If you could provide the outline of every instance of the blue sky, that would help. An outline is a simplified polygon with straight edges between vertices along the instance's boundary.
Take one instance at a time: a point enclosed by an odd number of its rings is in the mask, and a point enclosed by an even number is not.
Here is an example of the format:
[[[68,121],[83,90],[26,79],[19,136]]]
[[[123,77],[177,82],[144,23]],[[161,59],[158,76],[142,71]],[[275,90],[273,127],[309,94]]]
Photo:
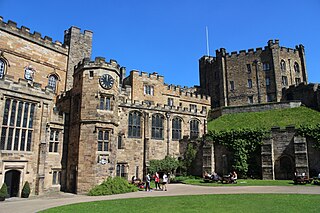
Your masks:
[[[148,72],[157,72],[165,77],[165,83],[187,86],[199,85],[198,62],[200,57],[206,54],[206,40],[205,27],[208,26],[209,34],[210,55],[215,55],[215,50],[224,47],[229,52],[266,46],[269,39],[279,39],[281,46],[293,48],[300,43],[305,46],[308,75],[309,82],[320,82],[320,0],[270,0],[266,1],[232,0],[228,1],[204,0],[130,0],[114,1],[108,0],[94,1],[84,1],[64,0],[46,1],[0,0],[0,14],[6,23],[9,19],[17,22],[19,27],[22,25],[30,28],[31,32],[36,31],[51,37],[55,40],[63,41],[63,32],[71,26],[77,26],[84,30],[90,30],[94,32],[92,58],[99,56],[105,57],[107,61],[114,58],[122,66],[126,67],[128,72],[133,69]]]

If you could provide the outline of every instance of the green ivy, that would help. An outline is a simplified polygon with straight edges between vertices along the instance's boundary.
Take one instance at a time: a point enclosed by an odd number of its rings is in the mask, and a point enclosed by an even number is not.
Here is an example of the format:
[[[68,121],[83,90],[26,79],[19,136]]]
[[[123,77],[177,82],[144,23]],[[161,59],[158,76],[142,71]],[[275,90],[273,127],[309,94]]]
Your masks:
[[[315,143],[315,148],[320,149],[320,122],[319,124],[313,125],[301,125],[297,130],[297,134],[304,137],[307,137],[315,139],[316,145]]]
[[[243,177],[247,176],[249,165],[248,161],[248,157],[262,144],[263,140],[269,137],[269,131],[262,129],[236,129],[238,130],[218,131],[211,131],[207,134],[206,139],[212,140],[214,144],[215,143],[220,144],[226,147],[229,151],[233,152],[234,155],[232,167]]]

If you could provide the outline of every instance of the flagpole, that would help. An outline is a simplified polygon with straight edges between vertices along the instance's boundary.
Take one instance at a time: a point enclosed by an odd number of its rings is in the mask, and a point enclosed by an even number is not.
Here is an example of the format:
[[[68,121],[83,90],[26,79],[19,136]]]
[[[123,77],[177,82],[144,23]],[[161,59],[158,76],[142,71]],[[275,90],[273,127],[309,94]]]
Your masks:
[[[209,47],[208,34],[208,28],[206,25],[206,42],[207,52],[207,56],[209,56]]]

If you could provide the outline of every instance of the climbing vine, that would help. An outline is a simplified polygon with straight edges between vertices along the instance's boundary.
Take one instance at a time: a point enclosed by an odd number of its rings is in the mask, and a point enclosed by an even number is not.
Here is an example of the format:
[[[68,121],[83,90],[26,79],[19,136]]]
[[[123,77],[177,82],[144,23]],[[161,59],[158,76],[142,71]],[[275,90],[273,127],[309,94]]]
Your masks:
[[[247,176],[249,165],[248,161],[250,155],[256,151],[256,150],[269,135],[269,131],[262,129],[237,129],[239,130],[219,131],[221,132],[212,131],[207,134],[207,139],[211,140],[215,143],[223,145],[230,151],[234,153],[233,163],[232,167],[240,173],[243,177]]]
[[[315,148],[320,149],[320,124],[315,124],[317,125],[301,125],[297,130],[297,134],[304,137],[307,137],[315,139]]]

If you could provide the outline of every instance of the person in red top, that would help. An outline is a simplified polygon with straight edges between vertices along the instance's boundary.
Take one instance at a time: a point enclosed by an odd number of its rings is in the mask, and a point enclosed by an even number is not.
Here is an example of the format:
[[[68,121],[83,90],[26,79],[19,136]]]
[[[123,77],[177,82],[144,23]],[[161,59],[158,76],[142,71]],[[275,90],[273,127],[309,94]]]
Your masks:
[[[161,190],[160,185],[160,178],[158,173],[156,172],[154,176],[155,180],[155,185],[157,191],[158,187],[160,191]]]

